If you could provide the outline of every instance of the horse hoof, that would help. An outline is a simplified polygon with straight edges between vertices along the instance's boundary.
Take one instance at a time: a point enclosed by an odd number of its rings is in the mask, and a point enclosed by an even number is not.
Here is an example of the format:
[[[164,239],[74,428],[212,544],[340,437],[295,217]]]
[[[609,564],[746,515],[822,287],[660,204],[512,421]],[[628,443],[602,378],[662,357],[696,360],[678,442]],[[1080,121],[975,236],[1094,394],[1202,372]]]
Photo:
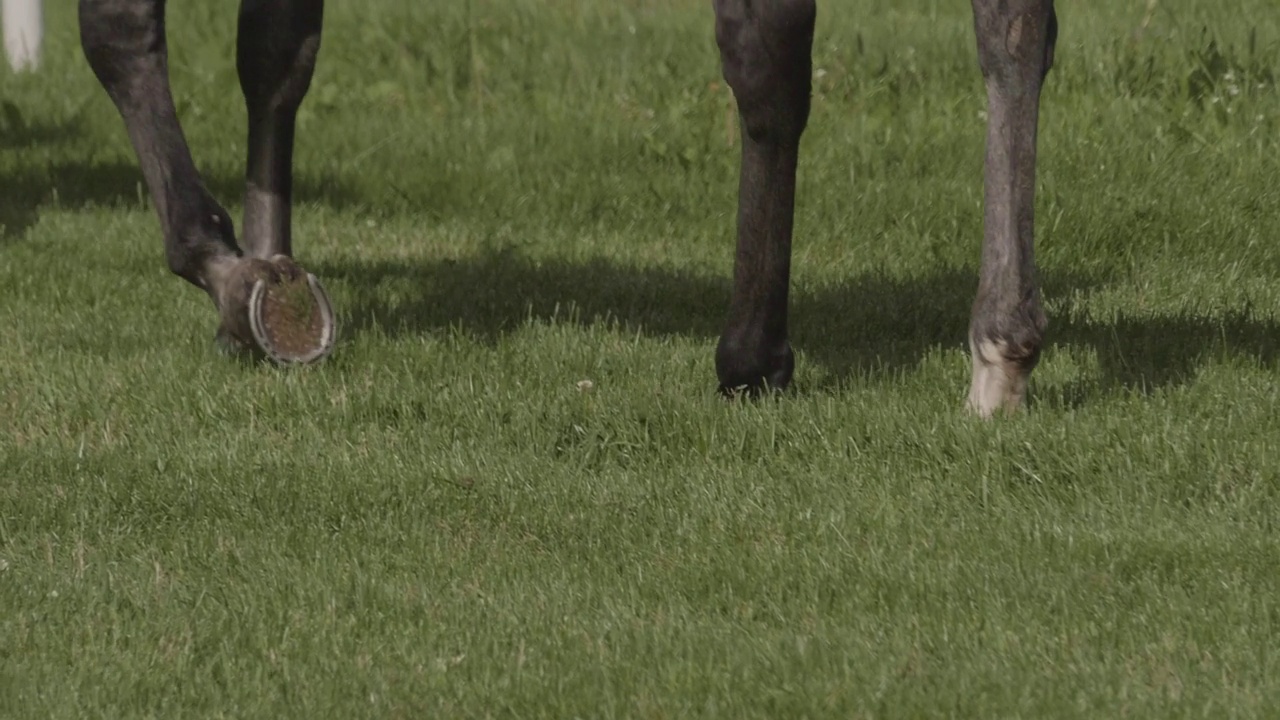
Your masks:
[[[754,398],[782,391],[788,387],[794,371],[794,354],[789,344],[785,339],[776,344],[768,345],[755,338],[745,339],[739,334],[725,333],[719,342],[716,354],[716,365],[720,394],[731,399],[741,396]]]
[[[315,363],[330,355],[336,340],[336,321],[329,295],[315,276],[304,271],[286,256],[278,255],[269,261],[277,271],[272,278],[258,278],[254,283],[247,302],[249,328],[255,345],[271,360],[282,365],[299,365]]]

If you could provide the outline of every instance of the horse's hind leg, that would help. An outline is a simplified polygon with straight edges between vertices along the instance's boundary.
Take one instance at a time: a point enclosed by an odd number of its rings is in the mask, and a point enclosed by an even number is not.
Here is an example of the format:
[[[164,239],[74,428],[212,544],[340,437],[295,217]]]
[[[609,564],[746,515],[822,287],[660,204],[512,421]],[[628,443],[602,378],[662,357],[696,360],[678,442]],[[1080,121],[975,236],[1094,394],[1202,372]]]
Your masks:
[[[80,0],[79,15],[82,47],[90,65],[123,118],[160,221],[168,265],[173,272],[208,292],[220,314],[218,338],[222,345],[237,350],[256,347],[280,362],[308,362],[325,356],[333,345],[333,317],[327,299],[317,282],[286,258],[244,258],[237,243],[229,216],[208,191],[195,166],[175,113],[168,75],[164,0]]]

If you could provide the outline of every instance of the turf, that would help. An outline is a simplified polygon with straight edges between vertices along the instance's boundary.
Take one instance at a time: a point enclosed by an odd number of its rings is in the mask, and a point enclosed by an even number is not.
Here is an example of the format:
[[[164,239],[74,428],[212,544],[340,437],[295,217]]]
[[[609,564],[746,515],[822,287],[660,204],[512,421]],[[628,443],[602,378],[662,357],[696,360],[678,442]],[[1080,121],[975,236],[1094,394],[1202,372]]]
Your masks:
[[[332,360],[298,372],[225,360],[214,351],[211,303],[166,270],[157,225],[119,119],[80,55],[72,12],[50,6],[46,62],[39,74],[0,73],[0,708],[5,717],[1269,717],[1280,703],[1280,447],[1280,282],[1280,93],[1280,17],[1270,0],[1061,3],[1062,35],[1042,114],[1036,241],[1052,325],[1027,414],[984,424],[960,411],[970,365],[963,345],[980,241],[983,93],[966,2],[827,1],[819,9],[814,112],[802,148],[792,311],[797,388],[779,400],[728,404],[715,396],[712,350],[728,299],[738,149],[732,98],[720,77],[708,5],[677,0],[497,0],[444,3],[331,3],[316,78],[299,122],[297,259],[327,282],[344,323]],[[211,188],[238,214],[245,117],[233,67],[234,12],[181,2],[169,8],[174,90],[186,131]]]

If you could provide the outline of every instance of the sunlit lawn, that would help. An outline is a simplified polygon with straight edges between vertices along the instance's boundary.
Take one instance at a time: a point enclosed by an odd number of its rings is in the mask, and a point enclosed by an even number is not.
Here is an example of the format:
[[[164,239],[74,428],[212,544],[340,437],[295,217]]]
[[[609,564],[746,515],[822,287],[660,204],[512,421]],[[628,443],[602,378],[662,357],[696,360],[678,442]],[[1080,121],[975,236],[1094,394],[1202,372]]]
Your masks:
[[[795,391],[777,400],[729,404],[716,397],[712,352],[728,298],[738,151],[732,99],[720,78],[709,4],[667,0],[476,0],[448,3],[330,3],[318,72],[299,124],[297,258],[326,281],[344,318],[342,342],[329,362],[297,372],[231,362],[215,353],[209,300],[166,271],[157,225],[119,119],[80,55],[72,10],[50,3],[46,66],[36,75],[0,74],[0,716],[31,717],[1269,717],[1280,704],[1280,447],[1280,281],[1280,15],[1269,0],[1061,3],[1062,38],[1044,100],[1036,240],[1052,325],[1028,414],[987,424],[960,411],[970,367],[964,341],[980,243],[983,98],[967,2],[828,1],[820,4],[814,111],[802,150],[792,316],[799,359]],[[173,81],[187,135],[213,190],[238,214],[245,125],[233,60],[235,12],[213,4],[169,3]]]

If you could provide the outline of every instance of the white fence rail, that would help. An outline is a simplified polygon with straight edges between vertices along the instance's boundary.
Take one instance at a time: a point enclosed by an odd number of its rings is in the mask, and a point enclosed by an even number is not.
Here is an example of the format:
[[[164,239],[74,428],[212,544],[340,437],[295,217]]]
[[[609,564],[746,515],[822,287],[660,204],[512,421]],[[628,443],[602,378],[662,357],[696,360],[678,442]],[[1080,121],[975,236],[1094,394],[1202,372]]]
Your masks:
[[[2,0],[2,13],[0,19],[3,30],[5,51],[10,65],[15,71],[35,69],[39,65],[43,36],[43,23],[42,0]]]

